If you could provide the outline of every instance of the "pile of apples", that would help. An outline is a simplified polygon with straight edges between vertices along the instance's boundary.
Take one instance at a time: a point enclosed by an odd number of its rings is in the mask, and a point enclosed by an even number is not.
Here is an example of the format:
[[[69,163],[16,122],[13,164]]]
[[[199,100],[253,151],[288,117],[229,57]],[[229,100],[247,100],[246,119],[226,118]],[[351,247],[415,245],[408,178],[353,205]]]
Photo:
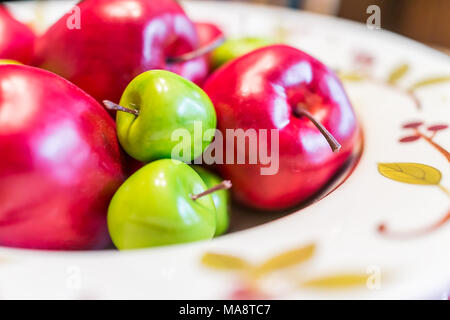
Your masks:
[[[49,28],[45,34],[37,36],[26,26],[14,19],[4,6],[0,7],[0,246],[60,250],[81,250],[106,248],[113,242],[118,249],[131,249],[210,239],[226,232],[229,222],[229,187],[235,200],[243,205],[262,210],[283,210],[295,206],[312,197],[328,183],[350,157],[360,141],[358,124],[349,100],[337,76],[321,62],[296,48],[253,38],[224,40],[224,33],[214,24],[192,22],[177,2],[173,0],[85,0],[78,4],[82,18],[80,28],[68,28],[69,13]],[[279,171],[272,175],[260,175],[265,163],[247,164],[232,163],[216,164],[214,168],[223,178],[203,167],[188,164],[206,150],[212,141],[195,140],[194,122],[200,122],[204,130],[216,128],[223,133],[228,129],[275,129],[279,134]],[[194,141],[191,154],[174,160],[172,153],[175,144],[170,135],[179,128],[186,130]],[[227,152],[225,140],[223,154]]]

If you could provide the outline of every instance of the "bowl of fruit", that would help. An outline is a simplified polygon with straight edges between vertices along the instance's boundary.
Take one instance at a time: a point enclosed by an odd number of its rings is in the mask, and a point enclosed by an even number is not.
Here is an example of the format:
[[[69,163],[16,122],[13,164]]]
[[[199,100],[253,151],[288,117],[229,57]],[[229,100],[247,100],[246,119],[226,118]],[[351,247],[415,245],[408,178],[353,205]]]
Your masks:
[[[345,21],[284,9],[232,3],[120,0],[7,3],[0,6],[0,261],[1,297],[14,298],[278,298],[435,298],[444,295],[450,284],[448,249],[449,166],[447,122],[450,65],[447,57],[417,43],[388,32]]]

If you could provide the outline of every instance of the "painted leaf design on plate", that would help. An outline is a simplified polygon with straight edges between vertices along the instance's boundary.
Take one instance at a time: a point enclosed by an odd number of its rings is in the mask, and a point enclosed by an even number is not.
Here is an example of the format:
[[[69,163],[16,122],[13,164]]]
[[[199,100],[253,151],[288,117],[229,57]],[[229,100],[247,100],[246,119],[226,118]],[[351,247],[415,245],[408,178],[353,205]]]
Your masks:
[[[409,91],[413,91],[419,88],[432,85],[438,84],[450,81],[450,76],[442,76],[438,77],[435,77],[429,78],[419,81],[410,87]]]
[[[314,255],[316,247],[314,243],[309,245],[300,247],[301,248],[292,249],[270,258],[263,263],[255,269],[255,273],[260,275],[283,269],[289,267],[302,263],[310,259]]]
[[[235,256],[223,254],[213,253],[205,253],[201,259],[201,263],[205,266],[213,269],[222,270],[243,270],[249,268],[250,264],[245,260]]]
[[[399,138],[399,142],[404,143],[413,142],[419,140],[421,137],[417,135],[412,135],[414,136],[410,136],[404,137],[400,139]]]
[[[404,77],[409,70],[410,68],[408,64],[402,64],[394,69],[389,76],[388,81],[388,83],[392,84],[396,84],[402,77]]]
[[[436,132],[444,130],[448,128],[448,125],[442,124],[438,124],[440,125],[433,125],[428,127],[427,130],[429,131]]]
[[[410,184],[429,185],[438,185],[440,182],[442,176],[440,171],[433,167],[426,165],[418,163],[379,163],[378,166],[379,173],[388,178],[396,181]]]
[[[304,287],[308,287],[326,289],[337,289],[348,288],[358,286],[364,286],[367,284],[368,276],[367,274],[349,273],[345,273],[341,274],[335,274],[317,278],[307,281],[301,284]]]
[[[405,123],[402,127],[402,128],[407,129],[416,129],[423,125],[423,122],[419,121],[413,121],[415,122],[411,122]]]
[[[341,81],[346,81],[355,82],[364,80],[364,77],[361,75],[357,73],[345,73],[339,72],[338,75]]]

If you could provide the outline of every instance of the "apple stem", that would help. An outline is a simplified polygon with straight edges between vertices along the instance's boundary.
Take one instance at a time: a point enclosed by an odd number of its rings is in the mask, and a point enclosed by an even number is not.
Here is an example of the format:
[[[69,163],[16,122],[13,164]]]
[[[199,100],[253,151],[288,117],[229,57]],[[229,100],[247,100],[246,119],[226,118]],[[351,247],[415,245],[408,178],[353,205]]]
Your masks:
[[[212,51],[218,47],[225,41],[225,37],[223,36],[219,36],[218,38],[206,45],[195,50],[179,56],[175,57],[168,57],[167,59],[167,63],[177,63],[186,62],[200,57]]]
[[[334,137],[320,122],[315,119],[313,115],[306,110],[302,104],[299,104],[295,110],[295,114],[298,116],[304,116],[308,118],[317,128],[325,138],[330,146],[333,152],[337,152],[340,150],[341,146],[337,140]]]
[[[198,194],[194,195],[191,196],[191,199],[195,201],[196,200],[202,197],[210,194],[217,191],[222,190],[230,189],[232,186],[232,184],[230,180],[225,180],[223,181],[217,185]]]
[[[139,110],[135,109],[126,108],[120,105],[108,100],[103,100],[103,103],[108,110],[112,110],[126,112],[132,114],[136,116],[139,116]]]

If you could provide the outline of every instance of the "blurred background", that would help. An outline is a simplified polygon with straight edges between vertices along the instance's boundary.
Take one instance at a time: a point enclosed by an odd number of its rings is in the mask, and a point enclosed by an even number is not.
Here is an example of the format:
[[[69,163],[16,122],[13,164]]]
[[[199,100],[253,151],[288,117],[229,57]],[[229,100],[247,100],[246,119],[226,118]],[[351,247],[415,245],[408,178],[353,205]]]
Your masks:
[[[321,14],[330,15],[365,23],[370,14],[366,12],[369,5],[379,5],[381,12],[381,27],[403,35],[431,46],[450,55],[450,0],[215,0],[218,1],[227,1],[244,2],[288,7],[301,10],[309,11]],[[190,0],[193,1],[204,1],[202,0]]]
[[[243,2],[250,2],[264,4],[284,6],[313,12],[323,14],[331,15],[356,21],[365,22],[369,15],[365,12],[370,5],[378,5],[381,10],[381,27],[385,29],[393,31],[440,49],[450,54],[450,0],[246,0],[240,0]],[[218,0],[221,1],[233,1],[231,0]]]

